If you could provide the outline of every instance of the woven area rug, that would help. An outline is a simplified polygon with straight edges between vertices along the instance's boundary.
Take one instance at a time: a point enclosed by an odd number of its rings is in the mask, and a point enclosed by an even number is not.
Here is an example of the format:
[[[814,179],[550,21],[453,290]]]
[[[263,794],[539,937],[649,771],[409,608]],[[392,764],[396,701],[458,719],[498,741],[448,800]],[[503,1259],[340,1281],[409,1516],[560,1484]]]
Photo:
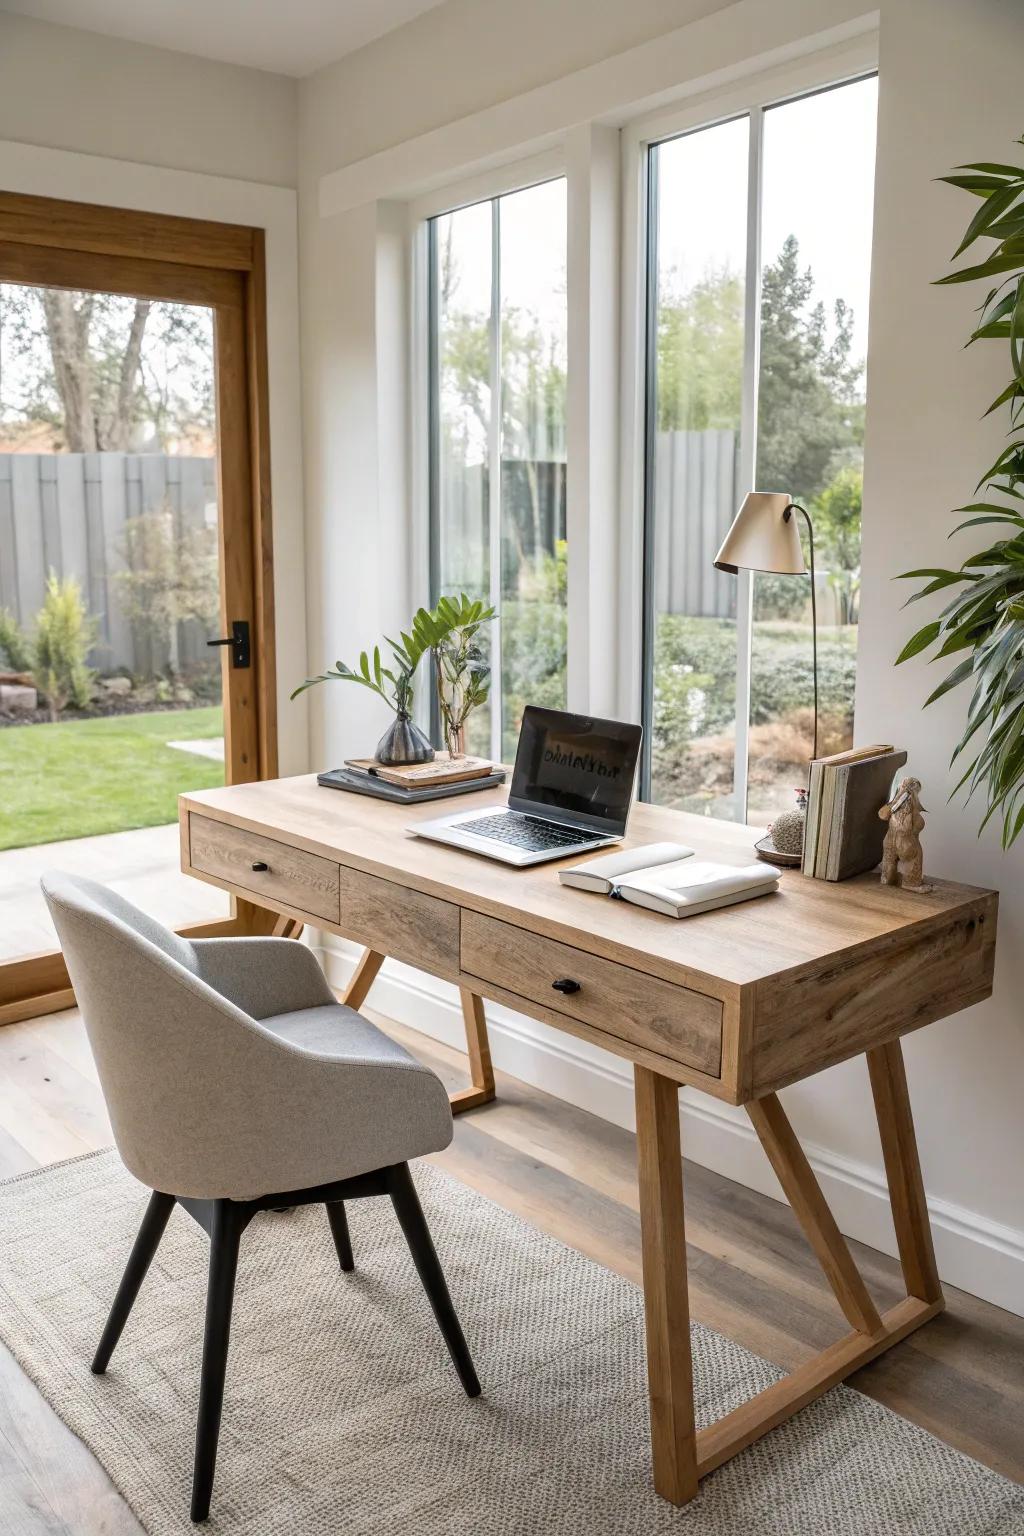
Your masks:
[[[697,1501],[678,1511],[656,1498],[650,1484],[642,1299],[637,1289],[429,1166],[417,1165],[415,1177],[483,1385],[484,1395],[471,1403],[460,1391],[387,1200],[363,1200],[349,1204],[357,1271],[340,1273],[322,1208],[257,1217],[243,1241],[211,1531],[252,1536],[548,1536],[651,1536],[675,1530],[698,1536],[1012,1536],[1024,1533],[1024,1488],[1010,1483],[852,1390],[839,1387],[707,1480]],[[91,1377],[88,1364],[148,1196],[110,1151],[0,1184],[0,1335],[58,1413],[94,1452],[151,1536],[189,1531],[188,1506],[202,1334],[207,1238],[182,1210],[176,1210],[106,1378]],[[774,1369],[707,1328],[693,1328],[700,1421],[714,1418],[777,1377]]]

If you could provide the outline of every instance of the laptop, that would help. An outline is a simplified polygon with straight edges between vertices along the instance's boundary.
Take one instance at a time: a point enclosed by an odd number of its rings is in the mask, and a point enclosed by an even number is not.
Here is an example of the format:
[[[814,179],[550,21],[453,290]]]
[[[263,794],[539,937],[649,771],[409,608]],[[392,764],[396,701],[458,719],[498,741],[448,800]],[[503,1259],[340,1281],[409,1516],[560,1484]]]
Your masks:
[[[468,810],[412,826],[410,832],[520,867],[582,853],[618,842],[625,834],[642,734],[639,726],[527,705],[524,711],[507,809]]]

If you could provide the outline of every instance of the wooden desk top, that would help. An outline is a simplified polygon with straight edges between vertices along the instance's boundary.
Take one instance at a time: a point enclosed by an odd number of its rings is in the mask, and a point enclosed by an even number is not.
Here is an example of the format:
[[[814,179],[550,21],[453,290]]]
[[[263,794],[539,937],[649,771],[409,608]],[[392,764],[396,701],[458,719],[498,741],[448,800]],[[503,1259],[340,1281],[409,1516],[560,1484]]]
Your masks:
[[[778,893],[679,921],[560,884],[557,862],[520,869],[410,835],[408,827],[453,811],[503,805],[508,797],[504,787],[459,800],[429,802],[407,807],[324,788],[311,775],[210,790],[181,797],[183,808],[247,828],[351,866],[676,981],[724,1000],[785,976],[792,980],[865,950],[880,957],[906,940],[922,941],[947,929],[951,918],[986,919],[993,944],[997,895],[990,890],[939,880],[930,894],[917,894],[883,886],[873,873],[835,884],[806,878],[796,871],[784,871]],[[695,848],[698,856],[741,865],[754,858],[750,828],[640,803],[633,807],[625,847],[669,839]]]

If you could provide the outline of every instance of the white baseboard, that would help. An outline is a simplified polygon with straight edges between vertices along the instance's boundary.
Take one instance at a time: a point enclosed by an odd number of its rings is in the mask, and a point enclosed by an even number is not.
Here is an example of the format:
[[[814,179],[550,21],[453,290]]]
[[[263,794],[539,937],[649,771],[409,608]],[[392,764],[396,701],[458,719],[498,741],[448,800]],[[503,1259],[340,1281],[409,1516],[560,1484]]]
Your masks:
[[[495,1003],[487,1003],[487,1013],[493,1063],[501,1070],[626,1129],[635,1129],[632,1074],[629,1064],[591,1045]],[[1024,1316],[1024,1233],[949,1202],[928,1197],[938,1267],[944,1282]],[[684,1090],[680,1100],[686,1157],[745,1186],[780,1200],[781,1191],[744,1112],[704,1095]],[[896,1250],[883,1169],[843,1157],[813,1142],[803,1146],[843,1233],[895,1257]],[[465,1050],[465,1034],[456,988],[397,962],[387,961],[374,985],[369,1004],[378,1011],[457,1049]],[[342,940],[323,934],[326,943],[316,947],[332,985],[343,989],[361,951]]]

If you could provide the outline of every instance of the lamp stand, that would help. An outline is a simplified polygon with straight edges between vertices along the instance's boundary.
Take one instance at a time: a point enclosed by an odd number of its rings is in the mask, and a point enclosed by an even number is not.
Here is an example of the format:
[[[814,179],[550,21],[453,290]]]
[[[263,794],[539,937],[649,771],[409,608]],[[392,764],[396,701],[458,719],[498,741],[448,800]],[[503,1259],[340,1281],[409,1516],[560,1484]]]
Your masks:
[[[796,504],[791,504],[782,515],[787,522],[794,511],[801,513],[806,523],[809,545],[809,564],[811,588],[813,677],[814,699],[813,759],[818,757],[819,735],[819,698],[818,675],[816,592],[814,554],[813,527],[808,513],[804,508]]]

